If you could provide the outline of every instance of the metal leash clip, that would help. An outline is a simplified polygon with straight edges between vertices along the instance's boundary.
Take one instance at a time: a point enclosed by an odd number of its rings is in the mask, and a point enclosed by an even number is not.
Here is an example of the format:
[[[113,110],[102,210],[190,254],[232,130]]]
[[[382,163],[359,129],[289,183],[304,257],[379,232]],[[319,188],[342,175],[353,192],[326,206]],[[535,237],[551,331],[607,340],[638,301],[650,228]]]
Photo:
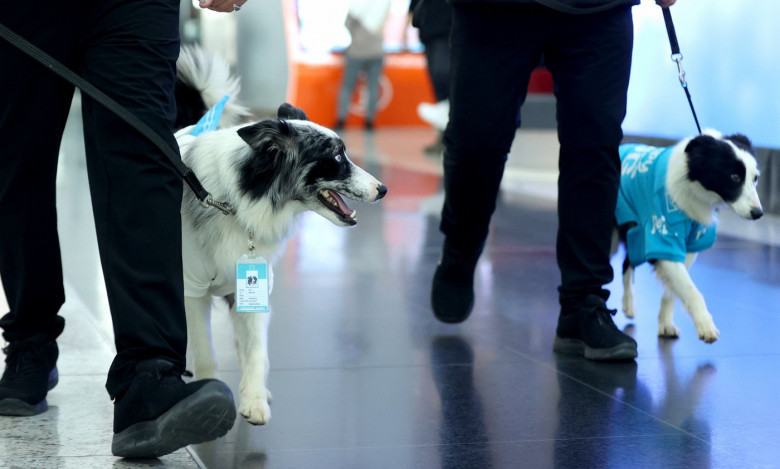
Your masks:
[[[226,203],[217,201],[213,199],[211,193],[208,193],[206,198],[200,202],[204,208],[213,207],[218,209],[225,215],[235,215],[235,209]]]
[[[682,66],[682,61],[683,57],[681,53],[671,54],[671,60],[677,63],[679,80],[681,84],[684,88],[687,88],[686,74]]]

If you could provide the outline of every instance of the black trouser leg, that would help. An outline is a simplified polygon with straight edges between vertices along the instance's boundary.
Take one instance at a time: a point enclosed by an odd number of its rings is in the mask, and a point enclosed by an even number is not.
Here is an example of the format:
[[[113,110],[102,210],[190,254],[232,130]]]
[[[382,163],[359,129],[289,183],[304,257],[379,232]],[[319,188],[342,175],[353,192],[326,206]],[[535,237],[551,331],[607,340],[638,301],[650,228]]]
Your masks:
[[[585,294],[594,293],[606,299],[610,293],[602,287],[612,281],[613,271],[609,261],[611,239],[620,173],[618,150],[622,137],[621,125],[626,111],[626,99],[632,53],[633,27],[630,7],[622,7],[604,13],[566,18],[561,28],[566,33],[555,38],[545,49],[545,57],[556,84],[558,129],[560,143],[558,197],[559,227],[557,241],[557,259],[561,273],[560,300],[565,309],[567,302],[580,301]]]
[[[452,41],[451,121],[445,133],[445,199],[441,227],[448,240],[462,249],[477,247],[486,237],[507,154],[514,136],[517,102],[523,103],[530,74],[543,53],[556,85],[558,127],[560,146],[558,262],[562,277],[560,292],[562,298],[577,299],[588,293],[607,294],[602,286],[612,280],[609,251],[620,169],[617,149],[622,137],[621,125],[625,112],[633,33],[630,7],[623,7],[592,15],[566,15],[538,5],[454,6]]]
[[[88,173],[100,253],[113,321],[117,354],[109,372],[107,386],[110,396],[120,395],[128,385],[138,361],[158,357],[166,358],[183,369],[186,349],[186,325],[183,302],[180,209],[183,183],[173,166],[152,143],[109,111],[89,98],[83,98],[83,113]],[[122,2],[97,13],[98,19],[86,38],[83,66],[83,76],[137,116],[178,150],[171,130],[175,115],[174,89],[175,83],[175,64],[179,51],[178,22],[178,1],[165,0],[148,2]]]
[[[469,250],[480,246],[487,237],[490,219],[494,210],[506,159],[515,134],[515,125],[518,103],[523,101],[531,72],[539,60],[541,44],[524,22],[523,7],[493,5],[489,8],[471,5],[454,5],[451,55],[450,120],[445,133],[444,174],[445,200],[442,214],[441,229],[450,244],[458,249]]]
[[[0,78],[0,273],[10,311],[0,319],[4,339],[10,342],[22,340],[41,334],[45,340],[54,340],[63,331],[64,319],[57,314],[65,300],[57,225],[55,186],[58,152],[74,89],[39,64],[16,49],[4,40],[0,40],[0,61],[3,69]],[[38,8],[10,8],[0,13],[0,22],[61,60],[66,62],[73,43],[71,35],[57,32],[57,25],[68,20],[68,12],[64,4],[38,5],[47,14],[39,16]]]

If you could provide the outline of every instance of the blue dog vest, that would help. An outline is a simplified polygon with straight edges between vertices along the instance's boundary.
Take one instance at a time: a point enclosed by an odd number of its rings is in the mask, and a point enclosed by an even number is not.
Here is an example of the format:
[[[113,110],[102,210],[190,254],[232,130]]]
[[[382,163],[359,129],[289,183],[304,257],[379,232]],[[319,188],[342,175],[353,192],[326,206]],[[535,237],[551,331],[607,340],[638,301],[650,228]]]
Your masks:
[[[704,226],[690,218],[674,204],[666,189],[666,176],[669,159],[672,153],[672,147],[660,148],[637,144],[620,145],[621,179],[616,214],[617,225],[633,222],[638,224],[627,232],[628,259],[632,266],[636,266],[650,260],[656,259],[683,262],[687,253],[703,251],[712,246],[716,238],[716,223],[710,226]]]

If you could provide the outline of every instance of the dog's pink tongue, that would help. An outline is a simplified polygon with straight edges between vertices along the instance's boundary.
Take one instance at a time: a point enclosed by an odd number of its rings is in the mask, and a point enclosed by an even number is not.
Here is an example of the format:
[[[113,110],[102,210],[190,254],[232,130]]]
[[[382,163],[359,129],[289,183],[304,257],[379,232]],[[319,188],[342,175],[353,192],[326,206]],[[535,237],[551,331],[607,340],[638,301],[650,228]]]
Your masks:
[[[345,203],[340,195],[336,192],[328,190],[329,195],[336,201],[341,211],[348,216],[351,216],[355,210],[351,210]]]

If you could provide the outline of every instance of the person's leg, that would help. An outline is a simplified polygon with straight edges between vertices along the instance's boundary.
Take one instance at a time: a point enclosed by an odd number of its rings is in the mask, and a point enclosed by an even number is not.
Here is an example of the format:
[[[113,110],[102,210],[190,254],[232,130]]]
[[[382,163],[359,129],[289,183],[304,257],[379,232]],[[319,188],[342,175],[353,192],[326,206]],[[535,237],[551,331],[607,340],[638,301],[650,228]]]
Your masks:
[[[378,105],[380,90],[380,80],[383,68],[384,60],[383,56],[378,58],[368,59],[366,62],[366,79],[367,93],[366,114],[365,119],[367,128],[371,128],[375,119]]]
[[[526,92],[531,71],[539,61],[540,42],[534,23],[530,18],[538,7],[510,5],[502,6],[456,5],[454,9],[452,40],[452,62],[450,96],[450,120],[445,132],[444,179],[445,198],[440,228],[446,237],[442,257],[433,280],[432,305],[436,317],[445,322],[461,322],[469,315],[473,305],[473,272],[488,233],[488,228],[495,205],[507,155],[514,137],[517,103],[522,101]]]
[[[10,311],[0,319],[4,340],[9,344],[6,348],[6,367],[0,385],[0,415],[32,415],[46,411],[46,392],[56,384],[56,361],[59,354],[55,340],[64,329],[64,319],[57,314],[65,300],[57,225],[55,185],[59,147],[74,89],[44,67],[3,40],[0,40],[0,60],[4,70],[0,75],[0,208],[0,274]],[[71,35],[60,24],[71,24],[67,9],[53,2],[41,6],[41,12],[30,9],[11,9],[2,14],[2,23],[60,60],[66,61],[73,43]]]
[[[84,95],[83,114],[88,172],[98,243],[115,334],[117,353],[109,374],[107,388],[112,396],[120,395],[128,383],[134,364],[145,359],[163,357],[184,368],[186,348],[186,325],[184,312],[180,213],[183,183],[173,165],[153,143],[106,108]],[[85,37],[82,72],[85,79],[106,93],[139,118],[178,151],[171,127],[176,112],[172,90],[175,83],[175,64],[179,49],[176,5],[161,1],[156,7],[147,6],[147,10],[159,12],[155,17],[128,7],[119,8],[99,16],[98,25]]]
[[[558,127],[560,146],[558,194],[559,227],[557,242],[557,259],[561,273],[559,292],[562,315],[582,312],[584,308],[606,310],[604,303],[610,293],[603,287],[614,278],[610,260],[611,237],[620,176],[618,148],[622,138],[621,124],[626,112],[626,102],[633,41],[633,26],[630,7],[621,7],[601,14],[576,16],[562,15],[558,30],[562,31],[545,51],[545,58],[556,85]],[[608,329],[589,333],[600,337],[584,337],[591,358],[610,359],[631,358],[636,355],[636,342],[615,329],[607,313],[603,323]]]
[[[344,69],[338,101],[337,118],[338,123],[337,126],[343,126],[348,114],[353,92],[358,79],[362,64],[362,60],[346,55],[344,61]]]
[[[117,353],[109,372],[106,388],[115,401],[114,438],[112,449],[115,455],[129,457],[159,456],[189,444],[213,439],[224,434],[233,424],[235,409],[229,388],[216,381],[203,381],[185,385],[181,378],[185,364],[186,338],[181,251],[182,247],[180,211],[183,181],[162,151],[141,134],[94,100],[84,97],[83,112],[88,172],[99,247],[113,323]],[[178,3],[167,0],[142,2],[110,1],[91,18],[94,26],[84,35],[82,71],[84,77],[146,123],[174,148],[178,149],[172,130],[175,114],[174,96],[176,61],[179,51],[178,22]],[[189,425],[189,432],[178,431]]]

